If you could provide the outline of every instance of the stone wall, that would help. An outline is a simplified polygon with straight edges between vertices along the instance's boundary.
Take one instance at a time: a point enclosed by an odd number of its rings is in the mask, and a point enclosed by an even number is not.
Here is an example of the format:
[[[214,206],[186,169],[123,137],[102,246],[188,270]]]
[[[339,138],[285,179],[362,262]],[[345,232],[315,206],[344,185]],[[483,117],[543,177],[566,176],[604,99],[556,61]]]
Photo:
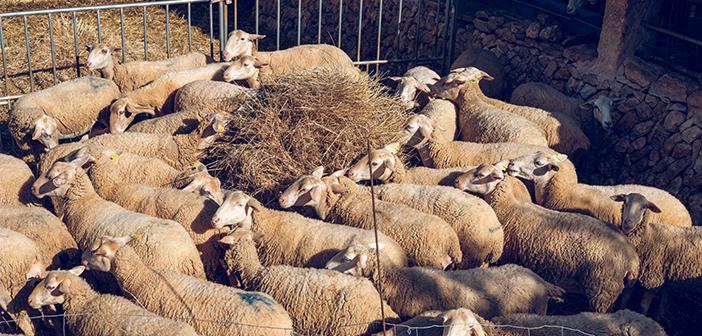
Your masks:
[[[564,93],[587,100],[601,94],[627,99],[616,106],[613,116],[615,127],[611,134],[604,134],[599,127],[593,126],[585,129],[593,142],[593,148],[579,164],[579,177],[587,183],[603,184],[639,183],[663,188],[680,198],[693,215],[696,224],[702,224],[702,92],[699,83],[666,69],[634,57],[627,58],[614,79],[600,79],[594,65],[597,55],[595,43],[564,48],[561,43],[565,36],[557,22],[546,15],[539,15],[536,20],[513,20],[499,14],[479,11],[457,27],[456,44],[457,54],[469,46],[493,51],[502,61],[508,75],[507,90],[527,81],[547,82]]]

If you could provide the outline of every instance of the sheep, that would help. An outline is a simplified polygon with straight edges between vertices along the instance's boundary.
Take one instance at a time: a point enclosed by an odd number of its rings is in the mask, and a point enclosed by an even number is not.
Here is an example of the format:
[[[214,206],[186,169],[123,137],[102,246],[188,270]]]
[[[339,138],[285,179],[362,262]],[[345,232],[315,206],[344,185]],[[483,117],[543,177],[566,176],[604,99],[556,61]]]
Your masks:
[[[590,5],[594,5],[601,1],[599,0],[569,0],[567,4],[567,9],[566,11],[568,15],[575,15],[578,10],[583,6],[584,6],[586,2],[590,4]]]
[[[430,100],[420,112],[420,114],[432,120],[435,126],[434,134],[432,136],[435,141],[442,143],[450,142],[454,140],[456,136],[457,122],[457,115],[456,106],[450,101],[438,98],[435,98]]]
[[[481,324],[486,324],[482,318],[474,314],[470,309],[464,308],[458,308],[445,311],[431,311],[425,312],[407,321],[394,325],[384,334],[379,332],[372,336],[397,336],[401,335],[412,336],[487,336]]]
[[[28,335],[34,335],[35,326],[30,318],[25,299],[28,285],[27,280],[43,275],[44,266],[40,248],[33,240],[18,232],[0,227],[0,270],[0,310],[7,312],[22,332]]]
[[[374,202],[376,210],[374,216],[370,201],[371,197],[370,190],[358,185],[343,175],[345,171],[339,171],[323,178],[324,167],[319,167],[310,174],[301,176],[282,193],[279,199],[279,205],[285,209],[295,206],[311,206],[322,221],[328,218],[334,222],[365,229],[373,229],[376,216],[378,230],[396,241],[406,251],[411,264],[443,269],[453,263],[460,264],[463,260],[457,235],[451,226],[442,219],[434,215],[428,214],[407,206],[378,200]]]
[[[117,55],[121,48],[112,48],[103,43],[97,43],[93,45],[86,45],[86,49],[89,53],[86,66],[89,71],[99,71],[102,78],[115,82],[121,92],[129,92],[146,85],[167,72],[185,70],[193,68],[205,66],[207,62],[207,57],[203,54],[194,52],[160,61],[135,61],[122,64]]]
[[[450,70],[462,68],[471,67],[482,69],[491,74],[494,80],[490,81],[486,81],[479,83],[481,89],[487,96],[499,99],[503,97],[506,80],[506,75],[504,67],[497,56],[490,51],[478,48],[468,48],[460,54],[456,60],[451,65]]]
[[[441,77],[433,70],[424,66],[417,66],[408,70],[401,76],[392,76],[387,79],[397,82],[396,94],[402,103],[411,108],[417,105],[416,99],[417,97],[418,91],[426,93],[430,92],[428,85],[434,85]]]
[[[158,336],[162,335],[197,336],[195,330],[186,323],[170,320],[149,312],[126,299],[112,295],[100,294],[91,288],[89,284],[79,276],[85,270],[85,266],[78,266],[69,270],[63,271],[52,271],[36,286],[30,295],[28,301],[29,305],[36,309],[49,305],[62,304],[65,315],[65,323],[74,335],[107,336],[122,336],[145,335]]]
[[[416,148],[425,165],[438,168],[450,168],[464,166],[474,166],[484,162],[497,162],[505,159],[509,159],[539,151],[550,153],[557,153],[547,147],[527,144],[505,142],[493,143],[482,143],[462,141],[456,141],[442,142],[435,140],[433,135],[437,132],[434,121],[423,115],[415,115],[408,120],[401,137],[401,143]]]
[[[551,112],[558,112],[568,116],[573,120],[577,122],[580,128],[592,122],[593,117],[605,131],[611,130],[613,123],[611,113],[611,109],[614,104],[624,99],[620,98],[612,99],[604,95],[600,95],[596,98],[587,102],[575,97],[569,97],[547,84],[538,82],[528,82],[515,87],[509,102],[516,105],[529,106],[542,109]],[[587,110],[588,105],[592,105],[595,107],[592,112]]]
[[[588,301],[589,309],[596,312],[607,312],[627,285],[631,285],[636,280],[639,270],[639,259],[634,249],[613,225],[599,221],[591,217],[577,214],[558,212],[533,204],[526,186],[515,178],[504,174],[508,162],[501,162],[495,165],[483,164],[456,179],[456,187],[462,190],[483,195],[494,210],[503,226],[505,234],[505,243],[502,261],[515,263],[532,269],[549,281],[562,286],[576,286],[574,292],[583,291]]]
[[[89,250],[85,251],[82,260],[87,269],[111,273],[117,280],[122,288],[147,310],[162,317],[186,322],[192,326],[199,335],[208,336],[231,335],[290,335],[293,326],[290,318],[284,307],[268,295],[258,292],[250,292],[214,283],[166,269],[151,267],[145,264],[134,249],[131,237],[102,237],[94,242]]]
[[[130,132],[119,134],[105,134],[86,141],[85,144],[97,144],[107,147],[128,151],[143,156],[158,158],[164,161],[173,167],[182,170],[192,165],[202,157],[206,148],[210,145],[225,131],[229,121],[221,114],[213,113],[203,117],[197,130],[189,134],[172,135],[135,133]]]
[[[119,88],[111,81],[91,76],[87,76],[64,82],[46,89],[24,95],[15,102],[9,114],[8,123],[9,130],[18,147],[23,150],[29,150],[35,140],[46,150],[56,147],[60,139],[66,139],[78,137],[88,133],[95,123],[99,121],[106,126],[108,121],[107,109],[112,102],[119,97]]]
[[[639,281],[648,291],[642,300],[644,312],[648,311],[652,294],[664,287],[675,287],[684,288],[686,292],[699,287],[702,268],[700,261],[702,254],[699,247],[702,242],[702,229],[698,227],[676,227],[655,222],[654,214],[661,213],[662,209],[654,202],[647,199],[644,195],[637,193],[611,195],[612,200],[616,202],[623,202],[621,210],[622,216],[622,222],[621,227],[629,242],[634,245],[642,263]]]
[[[484,73],[475,68],[454,70],[431,87],[431,94],[437,97],[450,100],[460,106],[459,118],[459,136],[461,140],[478,142],[483,143],[508,142],[537,145],[546,147],[548,143],[544,131],[536,124],[522,117],[500,109],[482,100],[471,83],[473,81],[477,82],[479,77],[485,77]]]
[[[478,83],[483,78],[490,80],[491,77],[484,72],[476,69],[479,75],[475,77],[476,81],[469,84],[481,100],[500,109],[522,117],[532,122],[542,129],[548,141],[548,145],[557,151],[571,154],[579,150],[587,150],[590,145],[590,141],[579,126],[577,122],[567,115],[559,111],[553,111],[549,112],[542,109],[528,106],[521,106],[508,103],[485,96],[480,89]]]
[[[161,116],[173,112],[173,108],[174,98],[178,89],[189,83],[199,80],[222,80],[224,72],[230,63],[215,63],[201,67],[167,73],[159,77],[152,82],[138,89],[124,94],[110,106],[109,125],[110,132],[114,134],[124,132],[133,121],[138,114],[147,114],[151,116]]]
[[[38,207],[0,206],[0,227],[18,232],[33,240],[37,245],[42,256],[42,264],[46,265],[48,269],[56,269],[73,263],[78,255],[77,245],[75,241],[61,221],[46,209]]]
[[[692,220],[685,206],[676,198],[667,192],[657,188],[639,185],[594,186],[579,183],[575,168],[566,155],[535,152],[511,160],[508,169],[510,175],[525,179],[534,181],[536,200],[540,205],[554,210],[580,213],[597,218],[602,221],[618,225],[622,223],[620,206],[609,198],[613,195],[627,193],[640,193],[659,206],[664,211],[652,215],[653,222],[689,228],[692,224]]]
[[[417,315],[427,310],[444,310],[466,307],[487,318],[506,314],[523,312],[545,314],[549,298],[560,300],[564,290],[549,283],[529,269],[512,264],[484,269],[478,268],[468,270],[444,271],[422,267],[399,268],[391,267],[382,270],[382,277],[378,276],[375,254],[377,247],[355,244],[340,253],[327,264],[327,268],[353,275],[368,277],[375,282],[381,281],[382,287],[381,294],[400,317],[405,318]],[[382,253],[383,247],[377,246]]]
[[[360,75],[359,71],[354,65],[350,57],[342,50],[334,46],[325,44],[301,45],[282,50],[268,52],[258,51],[254,45],[254,41],[264,38],[265,35],[250,34],[242,30],[235,30],[230,33],[223,54],[224,60],[229,61],[236,57],[245,56],[252,56],[263,65],[262,71],[266,74],[280,74],[296,70],[311,68],[324,65],[331,65],[339,68],[340,71],[355,75]]]
[[[259,240],[260,244],[260,254],[263,265],[269,266],[282,264],[297,267],[312,267],[317,268],[324,267],[327,260],[353,243],[368,244],[375,241],[375,237],[372,231],[328,223],[304,217],[296,213],[274,210],[265,208],[254,198],[240,191],[228,191],[225,200],[212,218],[212,223],[215,228],[220,228],[224,226],[233,226],[250,229],[262,236]],[[394,241],[380,232],[377,239],[386,246],[387,262],[395,267],[405,267],[407,263],[405,251]]]
[[[398,184],[394,183],[376,186],[376,195],[380,200],[405,205],[423,212],[435,215],[444,220],[454,229],[458,236],[463,257],[462,263],[456,266],[460,268],[467,268],[480,266],[485,267],[490,263],[496,262],[502,254],[503,236],[501,225],[490,206],[480,198],[466,194],[449,186]],[[368,155],[364,157],[346,171],[346,175],[354,182],[370,179],[371,175],[379,176],[378,170],[393,173],[388,167],[394,167],[395,163],[400,161],[388,147],[370,152],[372,159],[370,166],[375,169],[370,175],[369,171]],[[380,153],[383,157],[377,157]]]
[[[215,112],[232,113],[237,109],[240,101],[249,96],[255,94],[255,91],[236,84],[218,81],[206,80],[200,80],[187,84],[177,91],[175,98],[175,111],[196,110]]]
[[[48,172],[40,176],[33,185],[33,191],[36,197],[54,196],[61,200],[65,222],[80,249],[84,250],[91,246],[94,240],[104,235],[132,235],[138,238],[135,248],[147,264],[158,267],[167,268],[198,277],[204,277],[204,269],[196,248],[185,230],[177,222],[160,219],[129,211],[111,202],[106,201],[98,196],[82,166],[91,158],[87,155],[79,155],[69,162],[56,162]]]
[[[0,185],[3,185],[0,189],[0,205],[12,205],[21,206],[35,204],[36,200],[31,192],[31,184],[34,182],[35,178],[31,170],[24,161],[9,155],[0,154]]]
[[[305,335],[360,335],[379,330],[382,320],[380,313],[382,302],[387,322],[397,321],[397,315],[380,296],[369,280],[339,273],[331,270],[308,268],[300,268],[284,265],[264,267],[260,262],[254,240],[255,233],[246,229],[236,229],[219,241],[228,246],[224,260],[231,284],[242,282],[245,289],[266,292],[287,309],[293,321],[295,332]]]
[[[126,132],[168,135],[190,134],[197,129],[201,121],[201,110],[193,109],[188,109],[158,117],[143,120],[131,126]]]
[[[621,310],[611,314],[605,314],[585,312],[576,315],[558,316],[548,316],[529,314],[511,314],[491,319],[492,323],[485,327],[492,336],[540,336],[563,335],[583,335],[583,333],[594,335],[623,336],[666,336],[667,334],[657,322],[643,315],[627,310]],[[543,326],[557,326],[552,328],[543,328]],[[513,328],[509,326],[517,326],[521,328]]]

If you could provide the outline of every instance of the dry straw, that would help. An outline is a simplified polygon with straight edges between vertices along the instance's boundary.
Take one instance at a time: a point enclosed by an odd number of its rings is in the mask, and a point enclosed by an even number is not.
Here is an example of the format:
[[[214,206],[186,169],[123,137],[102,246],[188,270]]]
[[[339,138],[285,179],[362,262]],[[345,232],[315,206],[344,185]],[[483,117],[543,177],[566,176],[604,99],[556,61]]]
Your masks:
[[[320,165],[324,165],[329,171],[346,167],[358,156],[365,153],[368,139],[374,148],[395,141],[409,114],[377,79],[364,76],[357,78],[343,74],[334,68],[323,67],[284,75],[266,80],[260,95],[248,100],[233,114],[229,132],[212,147],[209,166],[223,180],[226,188],[243,190],[255,195],[263,202],[273,204],[279,192],[300,175],[307,174]]]

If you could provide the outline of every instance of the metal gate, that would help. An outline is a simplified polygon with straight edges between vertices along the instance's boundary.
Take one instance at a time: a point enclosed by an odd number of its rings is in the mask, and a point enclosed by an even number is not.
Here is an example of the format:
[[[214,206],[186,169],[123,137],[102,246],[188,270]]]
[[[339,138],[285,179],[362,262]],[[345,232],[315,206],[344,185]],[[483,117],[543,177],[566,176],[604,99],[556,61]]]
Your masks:
[[[254,22],[253,32],[275,37],[275,49],[281,49],[281,42],[285,42],[281,25],[281,6],[297,6],[297,44],[301,43],[302,12],[303,0],[169,0],[161,1],[57,9],[35,10],[0,13],[0,50],[2,62],[2,89],[0,95],[0,105],[8,104],[24,94],[41,89],[36,81],[37,74],[50,75],[49,85],[81,76],[80,43],[95,43],[96,41],[80,41],[77,31],[79,24],[78,16],[90,15],[97,33],[97,42],[101,42],[109,34],[120,34],[122,61],[126,60],[125,11],[132,13],[130,20],[135,19],[134,11],[141,9],[142,22],[143,60],[156,59],[149,57],[149,42],[150,20],[148,10],[160,8],[165,16],[165,46],[167,58],[171,56],[171,18],[176,7],[182,19],[179,23],[187,25],[187,51],[193,51],[193,7],[198,6],[196,16],[207,21],[197,29],[209,34],[209,50],[195,50],[209,55],[216,60],[220,60],[229,30],[240,28],[241,14],[252,15]],[[405,65],[427,63],[436,64],[438,69],[446,70],[451,53],[454,10],[454,0],[306,0],[305,4],[313,1],[318,10],[317,40],[310,43],[321,43],[323,35],[336,36],[340,45],[343,32],[349,29],[357,29],[357,42],[355,53],[347,50],[354,63],[370,71],[379,72],[381,65]],[[399,51],[401,30],[403,23],[403,13],[410,5],[415,13],[413,25],[417,27],[414,33],[414,52],[404,57],[384,58],[381,51],[392,46],[383,43],[382,36],[397,29],[393,44]],[[33,53],[30,36],[37,17],[44,18],[39,24],[48,23],[48,37],[51,65],[41,69],[32,69]],[[68,35],[72,27],[73,59],[57,65],[55,44],[55,23],[60,18]],[[18,41],[10,42],[7,37],[9,20],[20,20],[22,32],[10,31],[18,34],[18,40],[23,36],[23,66],[8,74],[8,49],[12,47],[15,53],[22,43]],[[433,29],[441,31],[441,39],[437,33],[431,57],[420,57],[419,44],[423,24],[435,25]],[[363,45],[364,23],[364,6],[377,8],[377,13],[372,13],[377,21],[377,27],[371,27],[378,37],[373,45]],[[338,24],[335,32],[322,31],[323,8],[338,2]],[[263,5],[275,6],[275,27],[266,27],[261,24],[260,11]],[[119,12],[119,31],[105,32],[101,19],[108,13],[112,15]],[[345,15],[344,6],[350,4],[359,9],[355,14],[357,25],[344,24]],[[10,83],[17,79],[29,80],[23,92],[13,92]],[[61,73],[61,80],[57,75],[57,69],[64,70],[74,68],[72,74]],[[372,56],[362,54],[361,50],[376,50]],[[397,18],[392,22],[384,21],[384,15]],[[444,26],[439,27],[440,18]],[[431,12],[428,4],[434,6]]]

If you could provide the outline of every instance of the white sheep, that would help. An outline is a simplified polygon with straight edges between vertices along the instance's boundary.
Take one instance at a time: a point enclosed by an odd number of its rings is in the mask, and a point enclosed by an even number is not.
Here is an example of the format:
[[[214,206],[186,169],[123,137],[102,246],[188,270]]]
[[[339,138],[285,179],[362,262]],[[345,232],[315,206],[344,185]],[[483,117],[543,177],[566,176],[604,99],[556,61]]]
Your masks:
[[[666,191],[653,187],[638,185],[593,186],[579,183],[574,165],[562,154],[548,154],[541,152],[535,152],[511,160],[508,170],[510,175],[534,181],[536,200],[542,206],[555,210],[582,213],[612,224],[621,224],[621,206],[609,198],[614,195],[630,193],[640,193],[659,206],[664,211],[651,215],[654,222],[689,228],[692,224],[691,216],[683,204],[675,197]]]
[[[415,316],[427,310],[445,310],[466,307],[487,318],[506,314],[522,312],[545,314],[549,299],[560,300],[563,293],[562,289],[547,282],[529,269],[512,264],[484,269],[476,268],[468,270],[444,271],[422,267],[397,268],[391,267],[382,270],[382,277],[378,274],[375,253],[375,246],[353,245],[340,253],[327,264],[327,268],[353,275],[368,277],[373,281],[382,283],[382,295],[399,315],[404,318]],[[383,247],[379,246],[381,254]]]
[[[416,106],[417,103],[415,99],[417,98],[418,91],[426,93],[430,93],[429,85],[435,84],[441,77],[433,70],[425,66],[417,66],[407,70],[402,76],[391,76],[389,79],[397,82],[397,86],[395,92],[402,103],[406,104],[409,108]]]
[[[135,61],[122,64],[117,55],[121,48],[112,48],[103,43],[98,43],[91,45],[86,45],[86,49],[89,53],[86,65],[87,69],[91,71],[99,71],[102,78],[109,80],[114,81],[119,88],[121,92],[129,92],[146,85],[167,72],[185,70],[192,68],[205,66],[207,62],[207,57],[203,54],[194,52],[158,61]]]
[[[470,309],[464,308],[460,308],[443,311],[431,311],[425,312],[411,319],[391,326],[384,335],[381,331],[372,336],[468,336],[487,336],[481,324],[486,324],[485,320],[473,313]]]
[[[219,241],[228,245],[224,260],[231,284],[241,283],[245,289],[266,292],[287,309],[292,319],[295,332],[304,335],[358,335],[379,330],[382,319],[380,312],[382,302],[387,322],[398,321],[397,314],[385,303],[369,280],[339,273],[331,270],[308,268],[298,268],[286,265],[264,266],[260,262],[254,239],[255,233],[246,229],[237,229]]]
[[[634,249],[618,231],[614,226],[583,215],[550,210],[532,203],[530,195],[525,185],[515,178],[504,174],[503,170],[507,168],[507,162],[502,162],[495,165],[484,164],[456,179],[456,187],[462,190],[483,195],[494,210],[503,226],[505,234],[505,245],[503,253],[503,260],[531,268],[546,279],[565,288],[573,286],[570,292],[584,292],[590,309],[597,312],[607,312],[627,285],[633,284],[639,273],[639,259]]]
[[[473,84],[477,84],[479,78],[490,76],[474,68],[462,69],[454,70],[431,87],[431,94],[437,97],[450,100],[460,107],[458,117],[458,132],[461,140],[485,143],[510,142],[543,146],[548,146],[548,141],[544,132],[539,126],[525,118],[503,110],[492,105],[482,100],[478,91]]]
[[[62,304],[65,315],[65,324],[72,333],[76,335],[107,336],[131,336],[135,335],[154,336],[168,335],[181,336],[197,336],[195,330],[186,323],[170,320],[149,312],[124,298],[106,294],[100,294],[91,288],[89,284],[79,276],[84,270],[85,266],[78,266],[69,270],[63,271],[52,271],[35,287],[29,297],[28,304],[37,310],[44,306]]]
[[[83,263],[91,270],[110,272],[117,280],[122,288],[147,310],[155,314],[171,319],[185,322],[191,325],[199,335],[206,336],[231,335],[236,336],[290,335],[293,325],[284,307],[268,295],[260,292],[248,292],[179,273],[169,269],[153,268],[145,264],[133,248],[132,237],[102,237],[94,242],[91,248],[83,254]]]
[[[506,82],[506,77],[505,68],[497,56],[489,50],[478,48],[466,48],[451,65],[450,70],[462,68],[473,67],[483,70],[492,75],[495,80],[486,81],[479,83],[481,90],[488,96],[498,99],[502,98]]]
[[[503,236],[501,225],[491,207],[483,200],[475,196],[467,194],[448,186],[428,185],[417,185],[392,183],[376,186],[376,195],[381,200],[405,205],[423,212],[435,215],[444,220],[455,230],[458,236],[463,256],[463,262],[457,266],[461,268],[467,268],[480,266],[487,267],[488,264],[496,262],[502,254]],[[393,174],[389,167],[395,168],[397,164],[401,165],[393,150],[387,147],[370,152],[371,158],[370,165],[367,155],[363,157],[347,170],[346,175],[355,182],[369,179],[378,176],[382,179],[383,175]],[[369,168],[373,169],[371,174]]]
[[[7,312],[21,331],[28,335],[34,335],[35,326],[30,318],[26,301],[26,286],[30,286],[27,280],[43,275],[45,266],[39,246],[32,240],[26,236],[18,232],[0,227],[0,273],[0,310]]]
[[[177,90],[189,83],[199,80],[223,80],[223,74],[230,63],[215,63],[201,67],[167,73],[159,77],[152,82],[138,89],[124,94],[110,106],[109,125],[110,133],[123,133],[133,121],[138,114],[147,114],[151,116],[159,116],[174,112],[174,100]]]
[[[29,149],[33,141],[37,141],[46,149],[50,149],[58,145],[59,140],[79,137],[88,133],[95,123],[99,121],[106,126],[108,122],[108,106],[119,97],[119,88],[111,81],[91,76],[87,76],[64,82],[46,89],[24,95],[14,103],[8,119],[8,128],[17,145],[24,150]]]
[[[212,219],[213,226],[217,228],[230,225],[235,227],[248,228],[261,235],[260,242],[260,254],[263,264],[267,266],[283,264],[298,267],[323,267],[330,258],[353,243],[368,244],[375,241],[374,231],[361,229],[328,223],[304,217],[296,213],[268,209],[264,207],[254,198],[240,191],[231,191],[226,193],[225,200]],[[397,243],[380,232],[378,240],[386,247],[387,263],[395,267],[403,267],[407,265],[407,260],[405,252]]]
[[[443,269],[453,263],[459,264],[463,261],[458,238],[454,229],[442,219],[434,215],[428,214],[404,205],[377,200],[375,204],[378,230],[398,242],[407,253],[411,264]],[[310,206],[321,220],[330,219],[334,222],[365,229],[374,229],[374,216],[371,204],[371,194],[369,189],[358,185],[343,175],[345,171],[339,171],[323,178],[324,167],[319,167],[310,175],[303,175],[288,187],[280,196],[279,203],[282,208]]]
[[[655,203],[647,199],[643,194],[635,193],[612,195],[611,200],[623,203],[621,211],[622,215],[622,222],[621,227],[628,240],[633,244],[641,260],[641,269],[639,280],[643,287],[648,290],[642,299],[643,312],[647,312],[651,302],[652,295],[662,288],[682,288],[686,293],[700,289],[702,251],[700,247],[702,243],[702,227],[677,227],[656,222],[654,214],[661,213],[662,209]]]
[[[73,236],[80,250],[88,249],[94,241],[104,235],[122,236],[131,235],[138,238],[134,247],[147,264],[157,267],[170,269],[198,277],[204,277],[204,269],[197,250],[186,231],[177,222],[155,218],[127,210],[114,203],[106,201],[97,195],[89,178],[81,167],[89,161],[89,155],[79,155],[70,162],[56,162],[48,172],[40,176],[33,185],[33,192],[38,197],[53,196],[61,199],[64,218],[69,231]]]
[[[191,133],[197,129],[201,121],[201,110],[197,109],[186,109],[188,110],[183,110],[158,117],[146,119],[139,122],[131,126],[126,132],[168,135],[175,135]]]
[[[212,112],[233,113],[239,106],[242,100],[253,95],[257,92],[239,85],[220,81],[204,80],[200,80],[187,84],[177,91],[175,98],[175,111],[194,110],[198,110]]]
[[[21,206],[36,203],[36,199],[31,192],[31,184],[34,182],[35,178],[31,170],[25,162],[10,155],[0,154],[0,185],[3,185],[0,189],[0,205],[14,205]]]
[[[435,126],[434,132],[432,135],[433,139],[438,142],[443,143],[454,141],[456,137],[457,123],[457,109],[455,104],[447,100],[439,98],[434,98],[429,101],[420,112],[419,114],[427,117],[433,121]]]

